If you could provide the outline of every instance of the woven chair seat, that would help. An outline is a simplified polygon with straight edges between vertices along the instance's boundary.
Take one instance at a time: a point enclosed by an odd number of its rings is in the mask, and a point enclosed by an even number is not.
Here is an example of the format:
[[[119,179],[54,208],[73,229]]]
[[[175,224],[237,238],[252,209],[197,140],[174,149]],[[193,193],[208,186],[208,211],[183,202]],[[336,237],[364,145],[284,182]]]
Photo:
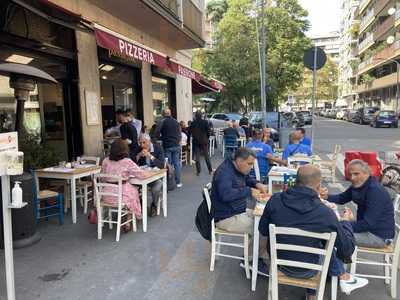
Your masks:
[[[366,251],[380,253],[393,253],[394,251],[393,245],[391,244],[392,245],[388,245],[383,248],[377,248],[361,247],[357,247],[358,249],[358,251]]]
[[[43,199],[56,197],[60,194],[59,193],[54,191],[48,190],[41,190],[43,191],[39,191],[38,198],[39,199]]]
[[[314,289],[317,289],[319,285],[320,279],[320,273],[313,277],[308,279],[302,279],[298,278],[290,277],[279,271],[278,272],[278,281],[281,285],[282,284],[299,287]]]

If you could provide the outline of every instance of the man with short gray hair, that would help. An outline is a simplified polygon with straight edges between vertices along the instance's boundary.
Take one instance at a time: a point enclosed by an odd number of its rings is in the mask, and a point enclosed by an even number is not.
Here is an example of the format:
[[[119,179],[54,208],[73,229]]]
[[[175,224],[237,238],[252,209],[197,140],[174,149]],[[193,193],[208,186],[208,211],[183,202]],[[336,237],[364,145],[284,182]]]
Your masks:
[[[345,216],[353,221],[351,222],[354,232],[356,245],[364,247],[377,248],[383,248],[391,243],[394,237],[395,233],[394,208],[393,203],[387,191],[375,178],[371,176],[368,164],[361,160],[356,159],[351,161],[348,166],[348,170],[350,175],[350,180],[352,184],[345,192],[337,195],[328,195],[326,188],[321,191],[321,196],[331,202],[342,205],[352,201],[357,205],[357,218],[355,221],[352,211],[348,208],[345,209]]]

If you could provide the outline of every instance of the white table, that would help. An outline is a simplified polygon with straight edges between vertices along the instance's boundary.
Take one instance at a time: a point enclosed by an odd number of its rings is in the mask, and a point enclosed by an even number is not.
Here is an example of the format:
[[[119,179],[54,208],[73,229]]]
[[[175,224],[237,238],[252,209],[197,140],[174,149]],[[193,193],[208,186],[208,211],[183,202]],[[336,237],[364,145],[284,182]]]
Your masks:
[[[269,172],[268,175],[268,181],[269,179],[268,185],[268,189],[269,193],[272,193],[273,182],[282,182],[283,184],[285,174],[296,174],[297,171],[296,170],[285,167],[279,166],[273,166]]]
[[[143,232],[147,232],[147,211],[148,193],[147,188],[149,184],[163,178],[162,204],[163,214],[166,219],[167,215],[167,171],[163,169],[163,170],[154,171],[150,171],[152,175],[148,177],[143,179],[135,178],[129,178],[129,182],[134,185],[140,185],[142,188],[142,220]]]
[[[257,277],[258,273],[258,269],[259,247],[259,232],[258,228],[260,220],[264,210],[265,204],[263,205],[259,203],[258,202],[253,212],[254,219],[253,240],[253,257],[252,268],[251,289],[253,291],[255,291],[256,287]]]
[[[36,174],[38,178],[48,178],[55,179],[70,180],[71,207],[72,213],[72,223],[76,223],[77,219],[76,210],[77,212],[76,203],[76,180],[85,177],[91,176],[101,172],[101,166],[92,166],[94,167],[76,168],[67,168],[53,167],[42,169],[36,170]]]

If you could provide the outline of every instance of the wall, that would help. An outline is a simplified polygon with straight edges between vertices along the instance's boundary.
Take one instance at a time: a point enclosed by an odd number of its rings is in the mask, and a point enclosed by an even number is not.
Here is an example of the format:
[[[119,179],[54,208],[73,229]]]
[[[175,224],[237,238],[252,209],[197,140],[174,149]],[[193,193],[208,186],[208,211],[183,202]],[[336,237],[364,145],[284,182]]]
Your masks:
[[[182,120],[188,122],[186,121],[192,120],[192,88],[191,79],[178,75],[177,74],[176,81],[176,93],[177,113],[177,117],[178,121]],[[191,51],[178,51],[176,54],[176,58],[182,63],[188,66],[192,65],[191,64],[191,59],[192,55]]]
[[[103,133],[101,117],[100,87],[98,65],[97,46],[95,38],[93,34],[80,31],[76,31],[76,44],[78,56],[79,82],[80,105],[81,113],[81,124],[83,140],[83,150],[85,155],[100,155],[102,151],[102,147]],[[99,125],[87,125],[86,111],[85,90],[92,91],[97,94],[97,111],[99,118]]]
[[[153,114],[152,81],[151,64],[144,62],[143,61],[141,70],[142,86],[143,104],[143,108],[144,124],[150,129],[154,122],[153,118]]]

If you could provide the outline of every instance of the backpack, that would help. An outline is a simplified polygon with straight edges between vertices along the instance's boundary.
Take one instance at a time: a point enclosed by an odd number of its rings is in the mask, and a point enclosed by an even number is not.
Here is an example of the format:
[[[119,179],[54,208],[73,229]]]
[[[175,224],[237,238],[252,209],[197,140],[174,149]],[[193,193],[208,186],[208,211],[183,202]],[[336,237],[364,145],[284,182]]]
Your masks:
[[[203,200],[197,210],[195,220],[196,227],[203,238],[209,241],[211,241],[211,233],[212,229],[211,226],[211,222],[213,218],[212,214],[209,212],[206,199],[205,198],[203,194]]]
[[[385,168],[382,175],[381,180],[382,185],[389,190],[389,192],[393,191],[393,194],[400,193],[400,166],[392,165]],[[392,193],[390,193],[391,195],[392,197]]]
[[[168,164],[167,167],[167,190],[170,191],[174,190],[178,187],[177,186],[175,178],[175,169],[172,165]]]

